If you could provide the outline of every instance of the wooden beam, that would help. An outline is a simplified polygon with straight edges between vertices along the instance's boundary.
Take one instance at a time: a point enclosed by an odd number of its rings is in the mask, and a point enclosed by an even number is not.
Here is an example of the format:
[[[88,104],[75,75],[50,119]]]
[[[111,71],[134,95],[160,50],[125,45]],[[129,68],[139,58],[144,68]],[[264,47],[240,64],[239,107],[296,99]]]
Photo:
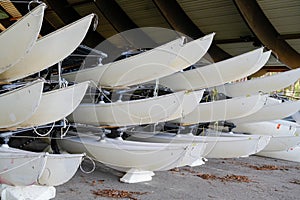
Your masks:
[[[7,28],[0,23],[0,29],[1,31],[5,31],[6,29]]]
[[[180,6],[176,0],[153,0],[153,1],[157,8],[165,18],[170,25],[173,29],[182,33],[194,39],[196,39],[205,35],[192,21]],[[208,53],[212,58],[215,62],[230,58],[231,56],[223,50],[215,45],[214,41],[213,43],[208,51]]]
[[[18,17],[22,17],[22,15],[19,11],[14,5],[12,2],[8,1],[1,2],[0,0],[0,6],[11,16],[16,18]]]
[[[280,38],[280,34],[276,30],[268,19],[265,15],[262,10],[258,4],[255,0],[234,0],[234,1],[242,16],[251,29],[259,40],[269,49],[270,49],[278,55],[279,60],[287,65],[291,68],[296,68],[300,67],[300,54],[296,51],[284,40]]]

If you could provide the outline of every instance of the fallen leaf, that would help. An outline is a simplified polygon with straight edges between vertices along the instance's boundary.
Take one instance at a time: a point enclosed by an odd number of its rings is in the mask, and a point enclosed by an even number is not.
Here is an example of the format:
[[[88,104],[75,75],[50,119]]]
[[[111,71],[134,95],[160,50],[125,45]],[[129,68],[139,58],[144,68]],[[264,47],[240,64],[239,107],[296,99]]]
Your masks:
[[[300,180],[295,179],[291,181],[290,182],[290,183],[297,184],[299,184],[300,186]]]
[[[209,180],[207,179],[213,180],[217,179],[217,176],[209,174],[198,174],[197,176],[202,178],[203,179]]]
[[[231,174],[233,175],[227,175],[223,177],[219,177],[215,175],[209,174],[199,174],[196,176],[203,178],[201,179],[210,180],[219,180],[223,182],[228,181],[241,182],[245,182],[247,183],[252,182],[247,176],[237,175]]]
[[[284,167],[279,167],[275,165],[264,165],[260,166],[250,165],[246,165],[247,167],[252,168],[258,170],[286,170],[286,168]]]
[[[132,200],[136,200],[138,199],[132,196],[135,195],[143,195],[149,193],[147,192],[136,192],[120,190],[108,189],[101,189],[97,190],[93,190],[92,193],[97,196],[105,197],[118,198],[128,198]]]
[[[170,169],[169,171],[174,172],[179,172],[181,170],[178,168],[172,168],[174,169]]]

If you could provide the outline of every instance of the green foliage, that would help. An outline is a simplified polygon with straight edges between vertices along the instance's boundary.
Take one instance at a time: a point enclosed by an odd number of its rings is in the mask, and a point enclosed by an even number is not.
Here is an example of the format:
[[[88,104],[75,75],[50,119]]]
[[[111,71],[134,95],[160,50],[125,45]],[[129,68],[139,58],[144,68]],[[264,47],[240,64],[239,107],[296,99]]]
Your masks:
[[[5,19],[9,17],[5,12],[0,9],[0,19]]]

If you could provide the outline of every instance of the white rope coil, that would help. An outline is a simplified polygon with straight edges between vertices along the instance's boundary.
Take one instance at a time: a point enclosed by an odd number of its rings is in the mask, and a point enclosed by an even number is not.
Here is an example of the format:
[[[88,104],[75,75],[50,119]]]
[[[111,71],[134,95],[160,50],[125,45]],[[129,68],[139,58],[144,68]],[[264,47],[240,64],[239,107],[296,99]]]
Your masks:
[[[96,165],[93,159],[90,157],[86,155],[83,157],[81,164],[80,162],[80,169],[83,173],[88,174],[89,174],[95,171]],[[86,158],[91,161],[91,162],[93,166],[91,170],[87,171],[83,169],[82,164],[85,159]]]

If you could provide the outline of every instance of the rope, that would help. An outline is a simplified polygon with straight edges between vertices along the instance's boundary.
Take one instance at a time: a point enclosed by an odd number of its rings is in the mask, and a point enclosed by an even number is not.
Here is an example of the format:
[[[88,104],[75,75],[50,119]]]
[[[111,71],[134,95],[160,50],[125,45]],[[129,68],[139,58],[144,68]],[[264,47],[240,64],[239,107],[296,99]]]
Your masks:
[[[98,24],[99,20],[98,15],[94,14],[94,20],[93,27],[93,31],[96,31]]]
[[[38,136],[43,137],[44,137],[51,133],[55,125],[55,122],[53,122],[53,124],[51,128],[47,133],[43,134],[41,134],[37,131],[35,127],[32,127],[34,131]]]
[[[181,47],[185,45],[184,44],[187,42],[187,38],[183,36],[181,36],[181,40],[182,40],[180,44]]]
[[[35,3],[39,4],[43,4],[44,3],[38,0],[33,0],[29,2],[27,7],[30,14],[32,12],[31,9],[31,4]],[[43,13],[39,13],[41,14],[35,15],[33,16],[38,16],[42,14]],[[46,4],[45,3],[45,5],[46,5]]]
[[[67,122],[69,121],[65,118],[63,119],[64,123],[64,124],[68,124],[67,128],[65,132],[62,132],[62,130],[66,127],[62,127],[61,130],[61,138],[65,137],[71,125],[69,125],[71,124]]]
[[[156,79],[155,82],[155,86],[153,94],[154,97],[157,97],[158,95],[158,91],[159,79]]]

